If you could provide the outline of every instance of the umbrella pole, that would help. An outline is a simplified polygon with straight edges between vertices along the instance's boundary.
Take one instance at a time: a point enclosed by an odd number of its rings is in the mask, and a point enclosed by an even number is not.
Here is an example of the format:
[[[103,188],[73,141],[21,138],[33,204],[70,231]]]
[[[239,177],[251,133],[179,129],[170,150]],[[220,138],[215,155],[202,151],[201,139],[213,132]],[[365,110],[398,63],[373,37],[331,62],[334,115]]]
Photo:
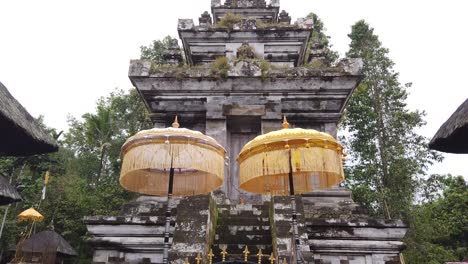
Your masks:
[[[301,259],[299,256],[300,253],[299,242],[300,244],[298,232],[297,217],[295,195],[293,177],[293,171],[291,157],[291,149],[289,152],[289,184],[290,196],[292,208],[292,213],[293,231],[293,235],[294,243],[296,251],[296,263],[302,263]]]
[[[168,263],[168,258],[170,245],[169,241],[170,235],[169,230],[170,232],[171,211],[171,207],[170,206],[173,194],[174,169],[171,165],[170,171],[169,180],[167,203],[166,220],[165,227],[164,240],[163,259],[163,263],[166,264]]]

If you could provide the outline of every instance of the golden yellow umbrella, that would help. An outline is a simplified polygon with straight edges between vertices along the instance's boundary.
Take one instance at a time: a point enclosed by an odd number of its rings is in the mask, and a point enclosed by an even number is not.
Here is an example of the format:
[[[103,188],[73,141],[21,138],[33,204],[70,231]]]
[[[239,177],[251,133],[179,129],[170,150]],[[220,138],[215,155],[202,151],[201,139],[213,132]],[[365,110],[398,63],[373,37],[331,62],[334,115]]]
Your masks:
[[[18,221],[28,221],[41,222],[44,220],[44,216],[42,215],[37,211],[33,208],[31,208],[24,211],[17,216]]]
[[[121,171],[120,182],[122,186],[128,190],[149,195],[164,196],[168,195],[171,168],[174,174],[173,190],[172,195],[177,196],[184,196],[208,193],[220,187],[224,181],[224,168],[226,153],[225,149],[212,138],[199,132],[183,128],[178,128],[177,117],[172,128],[143,130],[127,140],[122,148],[123,161]]]
[[[126,141],[122,148],[122,154],[123,160],[120,178],[120,184],[128,190],[145,194],[161,196],[168,195],[168,204],[163,262],[168,263],[170,211],[170,201],[173,195],[178,196],[188,196],[208,193],[220,187],[224,181],[224,171],[226,151],[216,140],[197,131],[180,128],[176,118],[171,128],[145,130],[138,133]]]
[[[260,194],[285,195],[291,195],[294,239],[297,247],[299,243],[298,231],[296,217],[296,207],[294,195],[309,192],[315,190],[328,188],[343,181],[344,175],[342,162],[344,154],[343,148],[332,136],[315,130],[296,128],[291,130],[285,116],[282,129],[258,136],[243,147],[238,157],[240,177],[240,188],[249,192]],[[297,257],[296,262],[301,264],[301,258]],[[296,257],[300,249],[296,249]]]
[[[330,187],[343,181],[344,177],[342,161],[344,155],[342,146],[330,135],[315,130],[296,128],[291,130],[285,118],[282,130],[274,131],[257,137],[245,145],[238,156],[238,160],[240,168],[240,188],[253,193],[278,195],[299,194]],[[293,187],[289,182],[292,175]]]

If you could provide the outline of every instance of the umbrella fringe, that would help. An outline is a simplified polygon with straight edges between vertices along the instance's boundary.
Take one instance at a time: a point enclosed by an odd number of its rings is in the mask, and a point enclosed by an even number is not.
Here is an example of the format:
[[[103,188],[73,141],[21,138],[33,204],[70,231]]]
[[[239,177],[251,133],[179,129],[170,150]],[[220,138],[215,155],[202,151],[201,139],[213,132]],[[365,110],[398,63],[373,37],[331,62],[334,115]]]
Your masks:
[[[287,148],[275,150],[271,150],[255,154],[248,157],[240,163],[240,176],[241,188],[247,191],[262,194],[285,195],[289,192],[288,182],[289,164],[290,156],[293,167],[293,172],[295,191],[298,194],[331,187],[343,181],[344,176],[341,151],[333,148],[313,147],[308,147],[304,146],[290,149]],[[289,155],[290,150],[292,155]]]

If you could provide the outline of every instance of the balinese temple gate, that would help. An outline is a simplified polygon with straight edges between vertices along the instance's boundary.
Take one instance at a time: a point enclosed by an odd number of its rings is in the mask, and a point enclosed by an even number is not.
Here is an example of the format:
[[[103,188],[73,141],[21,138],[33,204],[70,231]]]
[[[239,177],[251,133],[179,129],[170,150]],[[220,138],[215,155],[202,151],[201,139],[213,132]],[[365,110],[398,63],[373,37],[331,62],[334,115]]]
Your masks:
[[[326,49],[318,43],[311,43],[313,20],[300,18],[293,24],[288,13],[280,10],[279,0],[267,3],[263,0],[211,0],[211,13],[203,12],[197,26],[192,19],[179,19],[178,30],[182,47],[175,43],[163,54],[167,64],[158,66],[150,61],[135,60],[130,63],[129,77],[145,102],[156,128],[170,127],[177,114],[181,127],[199,131],[217,140],[226,150],[228,156],[224,183],[221,188],[209,194],[173,199],[171,207],[169,263],[204,263],[246,259],[255,263],[294,263],[296,252],[301,263],[344,264],[400,264],[400,253],[404,246],[401,240],[408,229],[403,221],[374,219],[369,217],[363,208],[352,201],[350,191],[338,186],[329,189],[295,195],[298,243],[293,240],[291,198],[287,196],[257,195],[240,190],[239,169],[236,159],[244,145],[255,137],[281,128],[283,115],[287,116],[290,126],[316,130],[327,133],[336,138],[336,127],[347,101],[361,79],[362,62],[358,59],[343,59],[333,65],[325,59]],[[167,197],[142,196],[135,201],[124,205],[120,216],[88,216],[85,220],[95,250],[93,263],[162,263],[167,209]]]

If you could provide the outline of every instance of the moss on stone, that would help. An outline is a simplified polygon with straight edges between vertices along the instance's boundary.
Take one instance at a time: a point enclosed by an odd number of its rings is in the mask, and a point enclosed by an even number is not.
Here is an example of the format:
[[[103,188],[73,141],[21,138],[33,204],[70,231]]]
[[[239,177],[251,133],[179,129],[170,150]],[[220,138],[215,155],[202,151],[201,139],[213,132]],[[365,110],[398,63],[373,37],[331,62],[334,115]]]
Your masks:
[[[257,29],[262,29],[277,28],[294,29],[299,28],[295,25],[288,24],[282,23],[267,23],[260,19],[257,19],[256,22]]]
[[[215,27],[226,28],[231,31],[234,27],[234,25],[240,22],[241,22],[242,18],[240,15],[234,14],[229,12],[225,14],[215,26]]]
[[[257,57],[254,51],[253,47],[252,47],[247,43],[243,43],[237,50],[237,58],[240,59],[253,59]]]
[[[211,67],[211,71],[214,76],[218,76],[222,78],[222,79],[226,79],[228,76],[228,71],[230,70],[230,66],[228,58],[224,57],[219,57],[212,63]]]

